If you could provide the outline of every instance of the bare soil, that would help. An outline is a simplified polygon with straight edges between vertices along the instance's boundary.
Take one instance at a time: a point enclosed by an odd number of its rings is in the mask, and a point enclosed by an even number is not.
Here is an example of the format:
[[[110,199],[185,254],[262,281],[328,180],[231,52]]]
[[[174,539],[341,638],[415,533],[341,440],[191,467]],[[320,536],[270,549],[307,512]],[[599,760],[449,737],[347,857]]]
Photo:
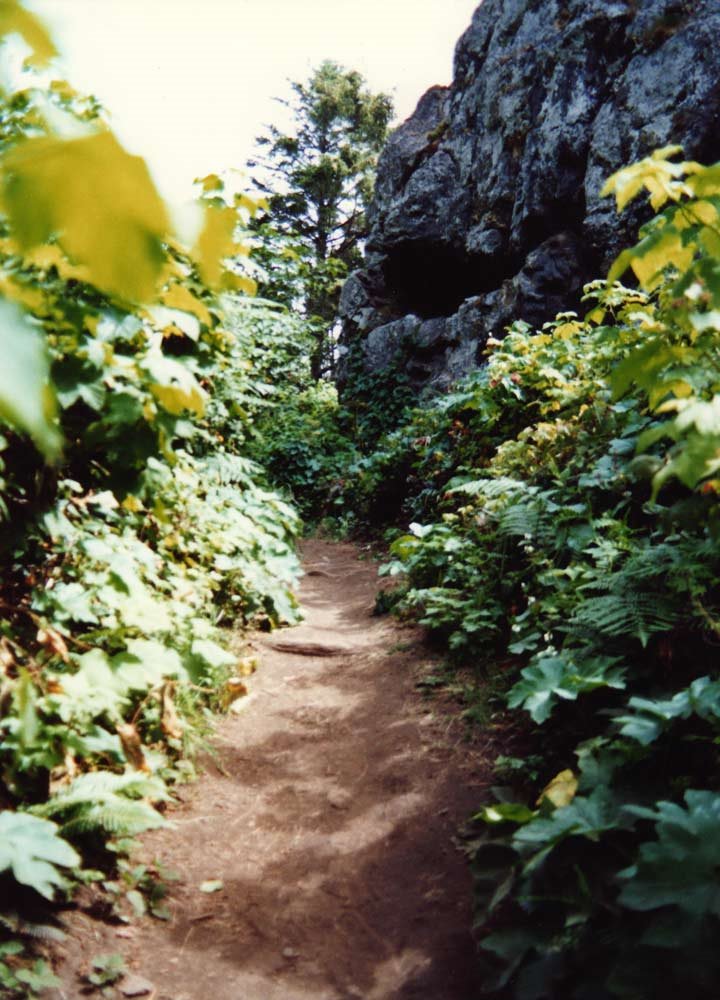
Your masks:
[[[170,922],[144,918],[130,929],[103,925],[78,912],[62,975],[66,986],[55,994],[65,1000],[83,995],[79,977],[94,954],[120,951],[133,973],[153,983],[155,1000],[475,1000],[479,992],[471,928],[471,881],[468,866],[454,839],[458,827],[480,804],[489,776],[482,745],[468,743],[464,723],[438,700],[424,698],[415,685],[431,658],[418,629],[372,614],[378,583],[375,565],[350,545],[310,539],[302,548],[306,573],[300,593],[306,621],[291,629],[254,638],[262,659],[241,712],[222,721],[215,741],[217,760],[209,759],[200,781],[180,790],[181,802],[169,812],[173,827],[143,837],[143,854],[182,874],[170,893]],[[198,888],[208,880],[222,880],[222,889],[209,895]]]

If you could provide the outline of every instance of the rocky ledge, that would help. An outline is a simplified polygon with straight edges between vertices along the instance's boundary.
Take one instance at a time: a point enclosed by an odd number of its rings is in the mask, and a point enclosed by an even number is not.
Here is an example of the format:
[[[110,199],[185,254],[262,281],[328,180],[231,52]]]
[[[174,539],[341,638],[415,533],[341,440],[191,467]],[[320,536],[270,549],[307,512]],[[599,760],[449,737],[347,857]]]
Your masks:
[[[720,8],[717,0],[483,0],[456,49],[454,79],[450,88],[434,87],[422,97],[413,116],[393,133],[380,159],[364,268],[349,277],[340,300],[345,384],[359,372],[374,374],[399,361],[417,387],[441,388],[478,363],[488,336],[502,337],[508,323],[518,318],[537,326],[562,310],[577,308],[583,283],[603,273],[620,248],[632,239],[643,216],[637,212],[617,216],[612,202],[599,196],[604,179],[615,170],[670,142],[684,145],[686,156],[710,163],[720,158]]]

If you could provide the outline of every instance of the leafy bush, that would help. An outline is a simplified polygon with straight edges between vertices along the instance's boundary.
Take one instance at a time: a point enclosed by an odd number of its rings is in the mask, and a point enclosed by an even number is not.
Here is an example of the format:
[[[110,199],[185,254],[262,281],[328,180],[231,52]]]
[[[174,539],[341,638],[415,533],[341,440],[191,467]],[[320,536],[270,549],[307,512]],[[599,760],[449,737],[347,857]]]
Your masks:
[[[402,509],[414,519],[409,532],[395,539],[386,572],[405,574],[404,606],[446,639],[456,655],[484,666],[502,661],[508,709],[523,712],[537,785],[532,777],[478,814],[472,852],[478,892],[478,929],[487,967],[487,993],[533,1000],[556,998],[714,996],[719,971],[713,940],[718,931],[719,701],[715,650],[718,632],[718,473],[720,373],[720,166],[675,163],[673,147],[619,173],[607,184],[620,206],[646,188],[659,215],[644,228],[638,245],[622,254],[606,282],[595,282],[585,290],[592,307],[584,320],[566,313],[536,332],[517,322],[502,342],[490,341],[487,366],[386,437],[365,465],[370,498],[388,469],[408,469]],[[640,287],[626,288],[617,281],[630,265]]]
[[[277,404],[269,414],[260,415],[255,424],[256,436],[248,451],[267,470],[274,485],[287,491],[303,517],[311,522],[332,514],[343,507],[345,494],[358,451],[342,428],[343,414],[339,407],[335,388],[329,383],[317,382],[298,392],[283,392],[276,400]]]
[[[66,883],[60,868],[78,868],[81,859],[68,841],[97,849],[164,822],[156,806],[168,800],[167,783],[188,772],[180,760],[210,709],[229,705],[239,658],[229,651],[219,623],[269,627],[298,618],[292,587],[299,570],[293,542],[301,524],[294,509],[266,485],[266,473],[245,455],[257,415],[274,404],[274,377],[295,385],[304,378],[305,332],[287,313],[265,304],[250,307],[245,293],[254,289],[242,232],[255,205],[243,196],[229,198],[215,175],[203,179],[199,207],[205,224],[194,247],[185,247],[169,230],[168,215],[141,160],[126,153],[103,122],[96,102],[80,98],[64,82],[0,99],[0,347],[7,362],[0,372],[0,557],[3,571],[0,595],[0,862],[3,880],[2,920],[33,891],[47,898]],[[39,21],[15,2],[6,4],[0,31],[24,33],[40,62],[53,54],[52,45]],[[0,962],[0,974],[15,988],[23,977]],[[71,138],[55,132],[49,121],[72,121]],[[50,104],[62,109],[62,116],[44,114]]]

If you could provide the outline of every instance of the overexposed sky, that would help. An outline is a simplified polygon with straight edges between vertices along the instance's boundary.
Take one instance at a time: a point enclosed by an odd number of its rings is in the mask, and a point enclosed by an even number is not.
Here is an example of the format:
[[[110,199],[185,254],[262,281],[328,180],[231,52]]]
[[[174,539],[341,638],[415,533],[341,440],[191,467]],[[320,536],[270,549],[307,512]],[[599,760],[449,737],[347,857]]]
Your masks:
[[[282,123],[281,110],[272,98],[290,95],[286,79],[303,80],[325,58],[362,72],[372,89],[393,93],[399,121],[407,117],[428,86],[451,81],[453,49],[480,0],[31,0],[29,5],[43,16],[62,52],[66,78],[78,91],[95,93],[110,112],[114,129],[130,150],[146,157],[164,194],[175,201],[189,196],[193,178],[232,167],[242,168],[252,149],[252,141],[267,121]]]

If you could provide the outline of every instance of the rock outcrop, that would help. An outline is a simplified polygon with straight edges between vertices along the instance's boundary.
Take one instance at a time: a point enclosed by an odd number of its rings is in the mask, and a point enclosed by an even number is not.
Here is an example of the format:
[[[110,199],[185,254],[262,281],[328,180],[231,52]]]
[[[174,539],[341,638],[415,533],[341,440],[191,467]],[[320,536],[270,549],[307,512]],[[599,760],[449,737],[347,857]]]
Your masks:
[[[707,163],[720,159],[720,7],[718,0],[483,0],[456,49],[454,81],[449,88],[434,87],[422,97],[413,116],[393,133],[380,159],[364,268],[349,277],[341,299],[345,382],[359,371],[372,374],[399,362],[417,386],[441,387],[479,363],[487,336],[502,337],[506,324],[518,318],[537,326],[563,309],[577,308],[583,283],[602,274],[621,247],[634,238],[643,209],[616,214],[613,202],[598,193],[610,173],[668,143],[682,143],[687,156]]]

